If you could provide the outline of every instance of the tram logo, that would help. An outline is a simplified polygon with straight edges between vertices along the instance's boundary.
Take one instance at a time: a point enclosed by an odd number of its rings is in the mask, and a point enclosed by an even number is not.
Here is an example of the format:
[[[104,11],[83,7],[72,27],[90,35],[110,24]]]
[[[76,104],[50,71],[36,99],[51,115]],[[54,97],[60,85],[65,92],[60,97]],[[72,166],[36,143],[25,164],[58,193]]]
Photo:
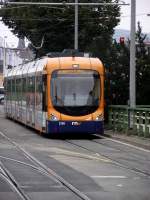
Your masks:
[[[72,122],[72,126],[79,126],[81,123],[82,122]]]

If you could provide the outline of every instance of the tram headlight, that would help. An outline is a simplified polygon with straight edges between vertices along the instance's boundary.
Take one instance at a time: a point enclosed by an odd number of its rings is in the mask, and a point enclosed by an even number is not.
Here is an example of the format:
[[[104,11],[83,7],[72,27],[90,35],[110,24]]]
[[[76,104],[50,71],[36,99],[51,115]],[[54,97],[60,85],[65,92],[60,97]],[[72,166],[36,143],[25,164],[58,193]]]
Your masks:
[[[53,121],[58,121],[58,119],[55,115],[51,114],[50,116],[50,120]]]
[[[101,114],[97,116],[95,120],[98,121],[103,121],[104,119],[103,115]]]

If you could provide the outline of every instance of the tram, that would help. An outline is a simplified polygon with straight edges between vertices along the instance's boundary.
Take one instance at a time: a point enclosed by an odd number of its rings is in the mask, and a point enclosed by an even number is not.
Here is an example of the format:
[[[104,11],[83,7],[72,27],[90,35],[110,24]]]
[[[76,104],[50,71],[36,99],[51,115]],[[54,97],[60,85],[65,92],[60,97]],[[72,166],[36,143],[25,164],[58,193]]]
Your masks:
[[[53,55],[52,53],[47,56],[34,61],[19,65],[7,70],[4,80],[5,96],[5,111],[6,117],[13,119],[35,129],[44,134],[74,133],[97,134],[102,134],[104,130],[103,126],[104,120],[104,68],[102,62],[97,58],[87,57],[87,54],[81,53],[79,55],[67,54],[68,55],[61,54]]]

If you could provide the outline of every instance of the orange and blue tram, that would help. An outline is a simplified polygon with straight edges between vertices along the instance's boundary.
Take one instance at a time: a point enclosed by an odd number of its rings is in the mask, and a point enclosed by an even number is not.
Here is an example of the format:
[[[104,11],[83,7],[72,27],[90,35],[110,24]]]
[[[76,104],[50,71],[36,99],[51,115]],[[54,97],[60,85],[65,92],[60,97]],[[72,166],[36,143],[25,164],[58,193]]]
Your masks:
[[[5,94],[5,109],[6,117],[13,119],[33,128],[45,134],[73,133],[98,134],[102,134],[104,130],[103,126],[104,122],[104,68],[102,63],[98,58],[88,57],[80,54],[79,56],[69,55],[65,56],[49,54],[50,55],[34,61],[19,65],[7,70],[4,80]]]

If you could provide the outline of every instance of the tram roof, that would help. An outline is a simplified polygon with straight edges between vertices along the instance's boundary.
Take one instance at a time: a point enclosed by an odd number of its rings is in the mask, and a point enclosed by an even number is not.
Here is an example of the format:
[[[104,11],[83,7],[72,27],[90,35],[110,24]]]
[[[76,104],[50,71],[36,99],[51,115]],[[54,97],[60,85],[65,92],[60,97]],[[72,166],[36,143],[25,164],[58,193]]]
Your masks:
[[[35,73],[42,72],[47,62],[47,59],[49,58],[45,58],[37,60],[31,62],[27,62],[29,63],[19,65],[10,69],[7,69],[6,74],[5,76],[8,77],[16,76],[20,76],[28,74],[33,74]]]
[[[10,69],[7,69],[5,76],[8,77],[23,76],[31,74],[42,73],[47,64],[49,67],[50,65],[53,69],[53,66],[57,66],[61,67],[58,65],[68,66],[66,65],[70,66],[70,62],[74,63],[75,60],[75,63],[78,62],[83,65],[84,65],[83,61],[88,63],[90,67],[91,63],[94,66],[98,65],[102,62],[97,58],[85,57],[80,56],[78,57],[63,56],[65,57],[57,57],[53,56],[55,57],[46,57],[36,60],[35,60],[31,62],[27,62],[29,63],[19,65]],[[73,59],[74,58],[76,59]]]

